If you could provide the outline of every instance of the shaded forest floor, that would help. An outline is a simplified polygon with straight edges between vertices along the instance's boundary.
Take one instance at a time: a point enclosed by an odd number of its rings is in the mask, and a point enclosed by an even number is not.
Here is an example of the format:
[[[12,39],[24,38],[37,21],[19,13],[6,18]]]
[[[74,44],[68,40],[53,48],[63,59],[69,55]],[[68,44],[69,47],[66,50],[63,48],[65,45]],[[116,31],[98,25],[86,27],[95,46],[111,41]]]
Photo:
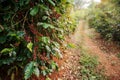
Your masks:
[[[100,64],[96,67],[100,70],[102,70],[105,72],[103,73],[106,77],[107,75],[108,80],[120,80],[120,59],[115,55],[120,54],[120,47],[117,45],[115,43],[106,41],[100,37],[100,35],[93,30],[88,28],[88,24],[84,21],[80,21],[80,23],[76,30],[74,34],[66,38],[67,43],[72,43],[74,47],[72,48],[66,49],[63,54],[63,58],[59,63],[60,67],[59,76],[58,80],[82,80],[82,75],[80,71],[81,69],[80,59],[82,55],[81,54],[81,53],[84,47],[87,51],[86,53],[97,57]],[[105,80],[104,77],[103,79],[99,79],[101,80]],[[97,79],[92,79],[95,80]],[[84,78],[83,80],[85,80]]]

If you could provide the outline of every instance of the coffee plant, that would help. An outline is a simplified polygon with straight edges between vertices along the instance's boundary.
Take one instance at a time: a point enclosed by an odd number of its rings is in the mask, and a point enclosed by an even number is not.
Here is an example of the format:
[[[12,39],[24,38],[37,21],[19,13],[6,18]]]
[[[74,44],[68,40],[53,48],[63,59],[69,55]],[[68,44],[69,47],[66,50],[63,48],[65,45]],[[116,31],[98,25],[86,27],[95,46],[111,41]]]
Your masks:
[[[39,76],[40,75],[47,76],[48,74],[53,72],[53,71],[58,69],[58,65],[57,64],[53,59],[53,57],[56,57],[61,58],[61,53],[60,48],[64,40],[64,36],[65,36],[73,32],[76,24],[75,20],[70,16],[70,12],[72,8],[72,0],[0,0],[0,71],[4,74],[0,74],[0,78],[3,80],[16,80],[21,79],[19,80],[25,79],[25,80],[29,79],[33,75]]]
[[[120,15],[120,10],[119,12],[120,7],[120,5],[119,7],[120,2],[119,0],[115,1],[117,0],[108,0],[108,2],[104,2],[96,6],[96,9],[89,14],[93,14],[89,17],[89,23],[91,27],[95,28],[97,32],[99,32],[102,36],[103,37],[108,40],[111,40],[120,41],[120,19],[119,21]]]

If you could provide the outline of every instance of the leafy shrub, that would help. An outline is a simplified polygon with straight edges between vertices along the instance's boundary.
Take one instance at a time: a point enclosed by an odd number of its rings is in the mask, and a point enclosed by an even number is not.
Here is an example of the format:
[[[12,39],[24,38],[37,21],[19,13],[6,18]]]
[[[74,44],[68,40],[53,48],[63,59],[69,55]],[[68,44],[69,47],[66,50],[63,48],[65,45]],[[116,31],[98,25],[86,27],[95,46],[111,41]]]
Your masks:
[[[60,50],[60,46],[63,40],[65,35],[69,34],[74,31],[75,25],[76,23],[70,15],[70,10],[72,7],[71,3],[73,2],[70,0],[1,0],[0,3],[0,71],[6,72],[2,75],[0,75],[0,76],[3,80],[5,75],[11,76],[11,79],[17,78],[19,75],[18,76],[18,71],[23,72],[24,69],[24,79],[28,79],[29,78],[34,74],[38,77],[41,73],[44,77],[58,68],[57,64],[54,60],[53,62],[53,57],[60,57],[61,53]],[[6,77],[7,80],[9,80],[9,77]],[[21,73],[20,77],[23,76]]]
[[[80,60],[81,68],[80,73],[81,71],[81,76],[82,80],[107,80],[107,79],[103,74],[102,70],[100,71],[97,70],[97,65],[98,67],[99,62],[97,58],[98,57],[96,57],[92,55],[90,55],[85,52],[83,53],[82,54]]]
[[[119,38],[120,33],[120,29],[119,25],[120,23],[119,16],[120,18],[120,13],[119,11],[120,7],[116,5],[118,1],[114,2],[116,0],[113,0],[113,2],[103,3],[100,4],[96,6],[96,8],[93,12],[92,11],[90,15],[91,15],[89,18],[89,22],[90,26],[96,29],[96,31],[100,33],[105,39],[110,40],[120,41],[120,36]]]

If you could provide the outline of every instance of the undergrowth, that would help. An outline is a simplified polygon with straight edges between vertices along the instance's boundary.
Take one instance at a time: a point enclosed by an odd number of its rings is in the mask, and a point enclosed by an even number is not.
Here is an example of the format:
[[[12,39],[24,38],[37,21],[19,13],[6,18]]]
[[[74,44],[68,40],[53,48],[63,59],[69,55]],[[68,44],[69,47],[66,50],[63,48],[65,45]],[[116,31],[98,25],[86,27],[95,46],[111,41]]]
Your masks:
[[[120,6],[119,7],[120,3],[120,0],[104,0],[107,2],[101,1],[101,2],[100,4],[93,6],[96,8],[89,8],[90,10],[87,18],[88,18],[89,25],[90,27],[95,29],[102,37],[103,38],[109,41],[116,41],[120,42],[120,35],[119,37],[120,33],[120,18],[119,20],[120,16],[120,10],[119,12]]]
[[[120,53],[118,53],[117,56],[120,60]]]
[[[88,50],[86,50],[88,49],[80,46],[81,52],[80,63],[81,67],[80,71],[81,75],[81,79],[84,80],[107,80],[107,76],[106,78],[104,74],[104,69],[98,69],[98,65],[101,63],[98,61],[98,57],[96,56],[90,55]]]

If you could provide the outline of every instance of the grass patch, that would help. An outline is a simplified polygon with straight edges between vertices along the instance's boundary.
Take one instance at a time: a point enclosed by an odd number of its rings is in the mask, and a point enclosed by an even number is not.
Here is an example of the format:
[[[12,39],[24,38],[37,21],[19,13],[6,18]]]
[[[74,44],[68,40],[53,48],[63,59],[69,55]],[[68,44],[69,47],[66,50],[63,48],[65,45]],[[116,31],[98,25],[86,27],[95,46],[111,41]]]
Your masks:
[[[77,46],[73,43],[68,43],[66,47],[69,48],[75,48]]]
[[[117,56],[120,60],[120,53],[118,53]]]
[[[87,48],[80,47],[81,49],[81,55],[80,59],[81,69],[80,68],[81,78],[83,80],[107,80],[107,79],[104,75],[104,69],[100,70],[99,68],[99,71],[97,67],[99,64],[98,57],[88,54],[89,53],[89,49],[88,51]]]

